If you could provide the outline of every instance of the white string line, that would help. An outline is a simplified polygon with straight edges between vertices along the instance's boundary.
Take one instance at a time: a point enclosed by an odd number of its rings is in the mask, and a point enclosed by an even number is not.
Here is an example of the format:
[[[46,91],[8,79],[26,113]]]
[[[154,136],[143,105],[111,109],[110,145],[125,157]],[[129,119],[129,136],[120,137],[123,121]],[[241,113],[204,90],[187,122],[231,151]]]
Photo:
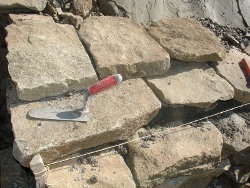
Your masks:
[[[169,130],[170,129],[165,129],[167,130],[162,130],[151,134],[146,136],[140,137],[140,138],[128,141],[122,143],[107,147],[94,151],[83,154],[69,158],[53,162],[47,164],[46,166],[49,166],[55,164],[60,163],[77,158],[82,157],[88,155],[89,155],[103,151],[114,148],[130,143],[135,142],[137,142],[149,137],[158,135],[165,132]],[[242,105],[228,109],[214,114],[201,118],[187,123],[179,125],[178,127],[181,127],[194,123],[210,118],[236,109],[249,105],[250,103],[247,103]],[[175,133],[173,132],[172,132],[168,134]]]
[[[36,175],[41,174],[42,173],[48,170],[47,169],[46,167],[45,169],[41,171],[36,173],[34,171],[33,174]]]
[[[36,180],[38,180],[44,177],[45,176],[46,176],[45,180],[46,178],[47,180],[47,175],[49,171],[49,166],[45,166],[45,169],[37,173],[35,173],[33,172],[34,175],[37,175],[43,173],[41,172],[45,172],[42,176],[38,177],[35,177]]]
[[[53,186],[59,183],[65,181],[63,180],[59,180],[52,183],[47,183],[47,179],[45,184],[49,187],[49,186]]]

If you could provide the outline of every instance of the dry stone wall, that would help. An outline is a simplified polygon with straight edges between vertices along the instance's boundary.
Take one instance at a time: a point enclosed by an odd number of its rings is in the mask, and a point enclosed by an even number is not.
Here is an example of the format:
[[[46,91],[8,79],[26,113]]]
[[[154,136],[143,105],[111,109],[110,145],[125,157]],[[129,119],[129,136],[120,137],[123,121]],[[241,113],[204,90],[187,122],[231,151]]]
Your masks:
[[[234,21],[229,18],[223,23],[245,27],[249,21],[243,17],[248,14],[242,6],[248,7],[247,1],[236,2],[232,0],[230,5],[223,1],[214,1],[214,6],[207,2],[198,3],[200,7],[196,10],[197,4],[178,2],[170,7],[171,1],[154,2],[144,1],[147,12],[142,12],[144,4],[138,9],[138,4],[134,1],[134,9],[129,9],[131,1],[114,1],[110,2],[102,1],[92,4],[88,1],[62,1],[50,0],[41,7],[42,1],[19,2],[9,1],[0,3],[0,12],[8,12],[8,25],[4,26],[8,36],[1,37],[0,42],[5,38],[9,54],[1,56],[7,59],[10,78],[7,89],[8,106],[11,113],[11,121],[15,138],[12,154],[6,149],[7,155],[0,153],[4,160],[12,155],[23,166],[28,167],[33,156],[40,154],[45,164],[50,164],[50,170],[47,176],[47,184],[51,183],[59,187],[201,187],[206,187],[213,178],[223,173],[237,184],[247,184],[249,180],[249,124],[250,120],[249,105],[249,78],[240,63],[243,57],[250,63],[249,55],[237,47],[241,45],[228,36],[235,44],[235,49],[226,51],[219,38],[196,20],[188,18],[175,18],[167,19],[165,13],[171,12],[172,17],[189,17],[189,9],[193,9],[195,15],[213,15],[213,19],[220,23],[222,19],[215,11],[220,11],[222,6],[233,10]],[[90,121],[84,122],[43,120],[30,118],[27,114],[31,109],[42,107],[79,109],[83,107],[82,91],[93,83],[107,76],[117,73],[123,75],[124,81],[118,85],[89,98]],[[190,121],[243,104],[247,105],[242,109],[234,110],[234,113],[226,113],[215,118],[203,118],[203,121]],[[241,42],[248,42],[249,29],[245,29]],[[99,10],[107,13],[112,10],[115,17],[101,16]],[[5,174],[4,181],[6,185],[10,185],[11,176]],[[139,22],[158,21],[145,26],[135,22],[136,18]],[[169,11],[164,12],[160,7],[162,2]],[[100,149],[106,152],[97,152],[92,155],[86,154]],[[160,12],[154,11],[155,17],[144,18],[151,15],[156,8]],[[63,158],[66,163],[54,162]],[[5,163],[0,169],[8,169]],[[118,16],[128,16],[131,18],[122,18]],[[66,160],[71,156],[75,160]],[[159,22],[157,18],[165,18]],[[225,8],[225,15],[229,14]],[[216,8],[213,12],[211,6]],[[21,11],[16,14],[11,13]]]

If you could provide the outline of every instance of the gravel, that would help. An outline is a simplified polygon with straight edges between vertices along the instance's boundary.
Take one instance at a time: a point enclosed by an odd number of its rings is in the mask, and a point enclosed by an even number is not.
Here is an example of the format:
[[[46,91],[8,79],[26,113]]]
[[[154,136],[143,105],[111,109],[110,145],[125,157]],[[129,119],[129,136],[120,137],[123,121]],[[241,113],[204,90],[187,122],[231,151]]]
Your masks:
[[[224,26],[220,25],[219,24],[212,21],[211,19],[207,18],[198,18],[197,20],[204,26],[208,28],[215,33],[217,37],[221,40],[221,42],[225,47],[228,50],[232,48],[238,48],[242,50],[244,50],[246,46],[248,46],[250,42],[250,27],[243,29],[230,27],[229,25]]]

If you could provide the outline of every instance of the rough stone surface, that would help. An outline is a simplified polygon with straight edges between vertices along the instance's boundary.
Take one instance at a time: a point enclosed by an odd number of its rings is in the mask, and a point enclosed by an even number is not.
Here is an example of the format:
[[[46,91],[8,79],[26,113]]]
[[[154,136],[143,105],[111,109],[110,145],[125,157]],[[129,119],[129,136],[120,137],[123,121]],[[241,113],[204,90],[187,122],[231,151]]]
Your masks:
[[[231,85],[225,80],[218,76],[214,70],[206,64],[202,63],[188,63],[172,60],[171,61],[171,68],[168,73],[164,76],[155,78],[148,78],[147,80],[149,85],[160,99],[164,101],[166,104],[177,105],[196,106],[194,107],[208,108],[214,103],[219,100],[228,100],[234,97],[234,91]]]
[[[161,103],[142,79],[133,79],[122,82],[120,85],[89,98],[90,121],[86,122],[54,121],[46,121],[31,119],[27,117],[27,112],[33,108],[53,106],[54,107],[72,107],[77,109],[82,107],[83,99],[80,94],[76,94],[67,98],[61,98],[50,101],[36,102],[25,104],[11,104],[12,121],[15,138],[14,149],[14,156],[22,165],[27,166],[32,157],[39,152],[45,164],[59,158],[82,149],[88,148],[106,143],[125,139],[153,118],[161,107]]]
[[[101,77],[105,77],[110,74],[119,73],[125,78],[140,77],[151,75],[159,75],[168,71],[169,67],[169,55],[146,33],[142,26],[135,23],[131,19],[116,17],[110,17],[107,16],[103,17],[90,17],[85,20],[79,32],[79,34],[92,55],[98,72]]]
[[[78,161],[82,160],[87,161],[91,158],[88,156],[85,158],[80,158],[59,164],[50,166],[50,172],[47,179],[47,183],[50,184],[54,182],[58,182],[52,187],[59,188],[73,188],[71,187],[78,188],[87,187],[92,188],[96,187],[111,188],[135,188],[136,186],[131,173],[124,160],[119,154],[113,154],[113,152],[107,152],[95,156],[91,156],[92,160],[96,160],[96,164],[92,165],[88,163],[79,163]],[[90,181],[92,176],[96,177],[96,183]]]
[[[248,80],[247,76],[242,68],[239,64],[244,57],[247,62],[250,62],[250,57],[247,55],[238,51],[235,49],[231,49],[227,55],[225,60],[221,62],[217,63],[213,63],[213,66],[218,74],[227,80],[234,88],[235,92],[235,97],[234,95],[235,100],[239,101],[240,102],[246,103],[250,101],[250,89],[248,86]]]
[[[157,188],[207,188],[207,187],[209,183],[213,178],[214,177],[216,177],[220,175],[229,169],[230,165],[230,163],[228,159],[224,161],[223,161],[214,169],[209,170],[204,172],[200,174],[194,174],[191,176],[182,176],[168,180],[162,184],[156,187]]]
[[[238,0],[241,15],[243,16],[245,23],[247,26],[250,26],[250,11],[249,13],[250,7],[250,1],[246,0],[240,0],[239,2]]]
[[[9,13],[8,18],[9,23],[13,23],[18,24],[16,23],[20,24],[32,21],[35,22],[50,22],[55,23],[52,17],[50,16],[43,16],[36,14],[10,14]]]
[[[185,17],[183,18],[192,17],[200,17],[202,18],[207,17],[211,18],[215,22],[224,25],[228,24],[234,27],[244,28],[245,26],[241,15],[238,8],[237,0],[222,0],[206,1],[198,0],[194,1],[178,0],[157,0],[159,1],[151,0],[125,0],[114,0],[119,6],[124,8],[127,12],[128,16],[134,20],[145,24],[149,22],[154,22],[164,18],[168,18]],[[241,10],[243,15],[245,19],[249,20],[249,9],[245,8],[249,4],[248,0],[239,1]]]
[[[59,95],[66,92],[74,90],[80,90],[97,81],[97,77],[91,63],[91,61],[77,35],[73,26],[59,24],[52,22],[45,17],[45,21],[34,21],[33,19],[25,19],[21,14],[20,19],[24,21],[16,21],[16,24],[9,25],[6,29],[8,34],[6,38],[9,52],[7,56],[9,63],[9,72],[13,81],[15,82],[18,93],[18,97],[22,100],[31,101],[50,96]],[[15,19],[12,15],[12,20],[18,20],[15,15]],[[35,16],[36,20],[40,19]]]
[[[76,29],[79,29],[82,22],[83,22],[83,18],[80,16],[74,15],[71,13],[62,13],[64,14],[59,15],[63,18],[62,23],[67,24],[73,25]]]
[[[34,188],[35,186],[35,180],[31,171],[30,170],[23,167],[15,160],[12,154],[12,148],[6,148],[8,149],[1,150],[0,153],[0,165],[1,173],[0,180],[0,184],[2,188],[10,188],[14,187],[23,188]]]
[[[250,146],[250,130],[247,126],[247,125],[245,121],[246,120],[241,117],[234,113],[232,114],[227,114],[226,116],[217,118],[219,119],[214,120],[214,123],[219,130],[221,131],[223,138],[223,143],[222,158],[226,158],[241,151],[242,151]]]
[[[249,44],[244,50],[245,53],[250,56],[250,42]]]
[[[74,10],[74,14],[79,15],[83,17],[84,17],[88,16],[90,12],[93,8],[92,0],[74,0],[73,3]]]
[[[12,12],[16,10],[20,10],[19,11],[23,9],[25,10],[27,9],[34,12],[34,11],[37,12],[42,11],[44,10],[46,6],[47,0],[13,0],[1,0],[0,3],[0,12]]]
[[[197,21],[193,19],[179,18],[173,19],[164,19],[146,26],[146,29],[151,36],[168,52],[171,58],[176,59],[183,61],[190,62],[221,61],[225,56],[226,51],[222,44],[221,45],[219,41],[215,34],[208,29],[204,27]]]
[[[146,144],[142,141],[138,143],[134,143],[129,144],[129,166],[137,182],[140,187],[151,187],[162,184],[165,180],[184,175],[198,174],[211,169],[220,162],[220,158],[223,140],[220,132],[211,122],[205,122],[200,125],[201,126],[193,127],[189,125],[184,127],[178,127],[166,130],[163,134],[156,136],[156,141],[147,141]],[[134,138],[138,137],[136,134]]]

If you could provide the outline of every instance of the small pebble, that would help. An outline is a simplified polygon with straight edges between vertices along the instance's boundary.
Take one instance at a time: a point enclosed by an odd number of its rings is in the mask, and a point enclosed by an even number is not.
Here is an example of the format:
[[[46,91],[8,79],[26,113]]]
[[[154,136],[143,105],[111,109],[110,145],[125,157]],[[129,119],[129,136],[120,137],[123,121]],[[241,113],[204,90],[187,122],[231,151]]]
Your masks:
[[[96,183],[97,182],[97,178],[94,174],[90,179],[91,184],[92,183]]]
[[[149,146],[147,142],[143,142],[141,145],[142,148],[149,148]]]
[[[85,173],[86,169],[87,168],[84,168],[80,170],[80,173]]]

